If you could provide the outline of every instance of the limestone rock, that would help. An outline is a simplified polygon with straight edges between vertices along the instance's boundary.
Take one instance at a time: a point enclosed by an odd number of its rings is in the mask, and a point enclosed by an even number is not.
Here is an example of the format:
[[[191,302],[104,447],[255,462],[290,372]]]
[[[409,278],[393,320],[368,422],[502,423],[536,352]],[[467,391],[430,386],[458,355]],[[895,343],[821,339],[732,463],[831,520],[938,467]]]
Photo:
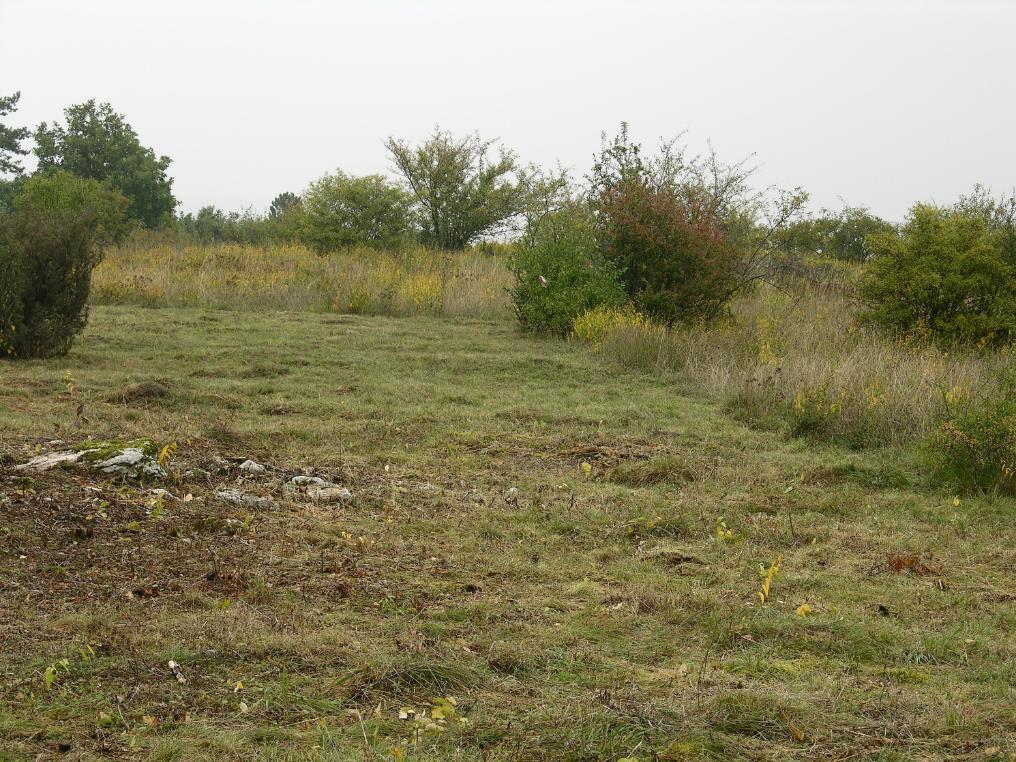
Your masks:
[[[241,507],[253,508],[267,510],[273,510],[277,508],[277,502],[269,497],[249,494],[233,488],[221,490],[215,494],[216,498],[222,501]]]
[[[327,503],[344,502],[352,499],[352,494],[347,488],[335,485],[327,486],[315,486],[308,488],[306,493],[309,498],[315,502]]]
[[[23,471],[47,471],[62,465],[77,463],[85,453],[81,452],[67,451],[59,451],[40,455],[30,459],[27,463],[16,466],[14,470]]]
[[[107,474],[117,474],[129,479],[148,478],[161,478],[166,476],[165,472],[155,459],[139,447],[126,447],[119,453],[108,459],[95,463],[93,468]]]
[[[315,502],[328,503],[344,502],[353,498],[350,490],[319,477],[313,476],[298,475],[291,478],[284,488],[285,492],[297,496],[303,496]]]

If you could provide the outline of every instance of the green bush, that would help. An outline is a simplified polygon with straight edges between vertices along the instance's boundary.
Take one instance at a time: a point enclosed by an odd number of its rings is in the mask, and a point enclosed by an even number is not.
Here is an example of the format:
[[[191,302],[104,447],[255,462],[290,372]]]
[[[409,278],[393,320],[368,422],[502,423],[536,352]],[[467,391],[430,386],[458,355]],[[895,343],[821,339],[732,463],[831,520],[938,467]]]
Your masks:
[[[1000,234],[991,231],[983,218],[960,209],[947,209],[921,204],[913,208],[899,234],[880,234],[868,239],[875,255],[862,285],[862,294],[868,306],[862,317],[868,322],[913,336],[927,337],[946,344],[960,342],[997,345],[1009,342],[1016,336],[1016,262],[1003,244]]]
[[[363,245],[378,249],[395,250],[409,242],[415,237],[412,196],[380,175],[356,177],[338,171],[309,184],[300,207],[300,239],[320,251],[330,251],[354,245]]]
[[[874,215],[867,208],[846,206],[839,212],[823,209],[818,216],[793,222],[777,234],[776,243],[787,253],[819,254],[841,260],[855,262],[864,262],[872,256],[870,240],[874,235],[894,232],[894,227],[888,222]]]
[[[570,202],[561,209],[544,216],[518,245],[510,260],[510,267],[516,279],[511,296],[516,315],[523,328],[530,331],[565,335],[569,333],[576,317],[597,306],[621,306],[627,298],[614,273],[599,255],[590,211],[580,202]]]
[[[58,356],[67,352],[74,338],[87,323],[87,305],[92,271],[101,259],[101,243],[118,235],[123,229],[123,214],[128,202],[124,197],[92,180],[82,180],[62,171],[29,178],[12,201],[12,213],[0,215],[0,354],[17,358]]]
[[[1016,396],[1010,393],[994,403],[968,406],[961,410],[952,412],[933,435],[925,443],[924,453],[936,481],[963,490],[983,491],[1016,494]]]
[[[196,214],[187,213],[178,217],[176,221],[176,230],[184,236],[201,244],[224,243],[236,243],[266,246],[284,238],[278,234],[279,219],[259,216],[249,210],[242,212],[225,212],[212,205],[201,207]]]

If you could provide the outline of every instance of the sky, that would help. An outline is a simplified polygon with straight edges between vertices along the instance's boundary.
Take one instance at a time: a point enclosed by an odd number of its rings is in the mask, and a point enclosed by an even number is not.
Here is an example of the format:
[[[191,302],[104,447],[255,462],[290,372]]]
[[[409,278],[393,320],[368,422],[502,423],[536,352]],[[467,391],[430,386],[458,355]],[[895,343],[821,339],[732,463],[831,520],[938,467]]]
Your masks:
[[[647,146],[681,133],[693,154],[711,144],[729,162],[753,155],[756,185],[806,189],[813,208],[863,205],[895,221],[916,201],[950,203],[979,182],[1001,193],[1016,187],[1016,91],[1012,50],[1016,2],[909,0],[618,1],[578,0],[380,0],[353,2],[314,0],[0,0],[0,94],[22,91],[20,109],[7,123],[30,126],[60,118],[65,107],[94,97],[127,117],[144,144],[173,159],[170,171],[182,212],[213,204],[227,210],[264,210],[279,191],[301,192],[311,180],[337,168],[353,174],[393,172],[382,142],[389,134],[417,142],[436,127],[499,138],[526,162],[571,168],[578,178],[588,171],[604,131],[614,135],[621,121]]]

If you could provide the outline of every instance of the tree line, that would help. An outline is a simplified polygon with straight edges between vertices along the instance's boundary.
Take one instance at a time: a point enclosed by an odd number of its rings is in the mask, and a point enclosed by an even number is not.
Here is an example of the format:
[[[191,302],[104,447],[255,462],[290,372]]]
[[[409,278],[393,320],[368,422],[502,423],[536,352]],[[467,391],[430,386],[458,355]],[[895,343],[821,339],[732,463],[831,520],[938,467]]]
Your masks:
[[[252,210],[229,212],[208,204],[195,213],[179,214],[168,170],[172,160],[143,145],[133,127],[109,104],[90,101],[65,108],[63,122],[42,123],[34,130],[0,125],[0,209],[8,208],[24,179],[22,157],[30,153],[21,143],[33,139],[38,173],[64,172],[101,183],[125,197],[124,227],[174,228],[202,243],[227,241],[265,244],[287,240],[305,243],[323,251],[358,244],[395,251],[413,241],[444,250],[460,250],[483,238],[520,235],[534,216],[559,200],[570,179],[564,171],[548,172],[532,165],[523,165],[515,153],[498,142],[474,134],[458,137],[440,128],[418,145],[392,137],[384,141],[400,180],[394,181],[380,173],[356,177],[339,170],[312,181],[302,193],[279,192],[264,215]],[[866,236],[892,226],[862,207],[846,207],[840,212],[827,210],[795,221],[779,231],[778,244],[786,251],[813,251],[844,259],[862,261],[870,255],[863,244]],[[0,98],[0,120],[16,110],[20,93]]]
[[[0,209],[9,208],[25,179],[20,158],[30,153],[21,144],[31,136],[38,174],[69,173],[79,178],[95,180],[128,199],[124,212],[125,228],[175,228],[204,242],[231,240],[254,243],[296,239],[324,251],[350,245],[364,245],[393,250],[414,241],[443,250],[460,250],[481,238],[514,234],[526,211],[561,180],[561,176],[549,177],[536,167],[523,165],[515,153],[498,142],[472,134],[460,137],[438,128],[419,145],[390,136],[385,143],[401,181],[377,174],[356,177],[339,170],[312,181],[301,195],[287,190],[277,195],[266,213],[224,211],[207,205],[195,213],[179,214],[168,170],[172,160],[143,145],[131,125],[108,104],[91,100],[65,109],[63,122],[42,123],[34,130],[0,125],[0,176]],[[0,99],[0,119],[16,110],[20,93]]]
[[[302,193],[280,192],[265,214],[225,212],[208,205],[194,214],[177,215],[168,158],[145,146],[127,120],[109,105],[89,101],[65,109],[63,120],[40,124],[34,131],[4,124],[20,100],[18,93],[0,99],[0,353],[19,357],[63,353],[86,319],[89,276],[105,245],[140,229],[169,229],[199,242],[234,241],[267,244],[297,240],[324,253],[356,244],[396,251],[414,242],[442,250],[459,250],[492,237],[511,241],[509,265],[516,278],[511,295],[520,324],[527,330],[565,334],[584,311],[600,306],[627,306],[664,325],[722,319],[737,295],[763,281],[777,281],[791,257],[826,256],[863,264],[866,274],[857,295],[868,303],[862,318],[890,330],[947,342],[1008,343],[1016,333],[1016,201],[977,189],[952,207],[917,204],[902,225],[894,225],[859,206],[807,215],[803,190],[755,189],[750,159],[726,163],[713,150],[691,155],[678,137],[649,151],[631,137],[626,123],[614,137],[604,136],[589,172],[578,182],[563,170],[548,171],[522,162],[510,148],[474,133],[459,137],[439,128],[418,144],[389,136],[385,143],[398,180],[379,174],[354,176],[338,170],[311,182]],[[37,170],[26,176],[22,163],[29,137],[33,138]]]

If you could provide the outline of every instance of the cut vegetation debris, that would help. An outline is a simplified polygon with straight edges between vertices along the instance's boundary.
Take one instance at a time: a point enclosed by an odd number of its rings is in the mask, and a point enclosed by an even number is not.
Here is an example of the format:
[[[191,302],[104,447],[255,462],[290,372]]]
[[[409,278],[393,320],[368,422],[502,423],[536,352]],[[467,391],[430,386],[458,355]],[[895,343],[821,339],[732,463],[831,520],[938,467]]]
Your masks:
[[[97,307],[83,336],[65,359],[0,366],[0,757],[343,760],[1007,759],[1016,749],[1016,551],[1011,543],[1014,500],[938,491],[903,449],[854,449],[737,422],[710,397],[682,394],[667,375],[619,372],[580,344],[522,338],[508,322],[350,317]],[[108,393],[161,368],[173,392],[152,406],[124,405]],[[166,475],[136,482],[92,467],[138,446]],[[255,355],[289,372],[245,376]],[[76,454],[89,447],[101,450],[93,461]]]

